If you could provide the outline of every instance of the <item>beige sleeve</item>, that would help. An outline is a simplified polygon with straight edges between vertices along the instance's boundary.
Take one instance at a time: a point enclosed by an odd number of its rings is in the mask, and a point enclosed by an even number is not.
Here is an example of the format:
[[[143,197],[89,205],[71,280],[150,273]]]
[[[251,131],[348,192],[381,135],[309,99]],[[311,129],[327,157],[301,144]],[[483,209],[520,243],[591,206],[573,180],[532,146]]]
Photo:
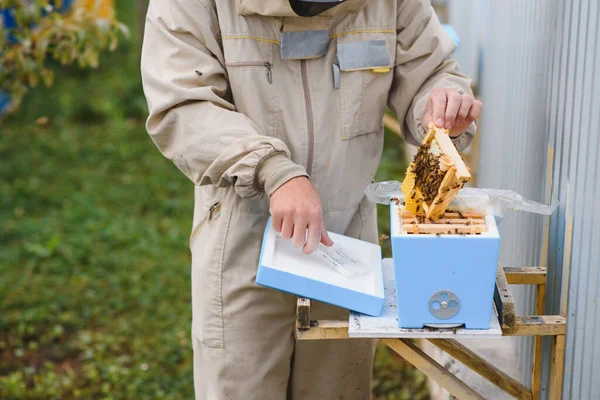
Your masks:
[[[307,176],[305,169],[291,161],[288,148],[281,140],[263,135],[255,124],[245,115],[235,111],[224,64],[224,55],[217,39],[218,25],[216,11],[197,0],[151,0],[146,22],[141,64],[143,86],[149,108],[147,130],[159,150],[196,184],[222,186],[235,185],[236,191],[241,197],[250,198],[265,192],[270,196],[279,186],[296,176]]]
[[[396,62],[394,68],[394,81],[388,99],[389,106],[398,117],[406,142],[417,146],[424,138],[425,130],[421,121],[430,92],[435,88],[455,88],[462,94],[467,93],[472,94],[469,78],[459,72],[458,64],[450,58],[456,46],[442,26],[428,0],[399,0],[397,22]],[[464,150],[474,138],[476,127],[474,122],[464,134],[453,141],[459,150]]]

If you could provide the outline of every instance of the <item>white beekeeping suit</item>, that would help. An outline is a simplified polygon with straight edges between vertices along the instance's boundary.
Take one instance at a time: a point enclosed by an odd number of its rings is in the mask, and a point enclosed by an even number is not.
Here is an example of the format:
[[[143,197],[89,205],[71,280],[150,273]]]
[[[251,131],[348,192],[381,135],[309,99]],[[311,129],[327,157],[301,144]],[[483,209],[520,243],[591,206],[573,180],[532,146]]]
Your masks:
[[[193,330],[196,394],[197,399],[369,399],[374,342],[367,340],[300,342],[294,340],[295,297],[254,284],[263,232],[269,215],[269,197],[284,183],[297,176],[308,176],[321,198],[326,227],[331,231],[377,242],[376,209],[362,195],[375,176],[383,146],[382,116],[388,104],[398,116],[407,141],[416,145],[424,135],[421,119],[429,93],[434,87],[452,88],[470,94],[469,81],[449,58],[454,46],[426,0],[348,0],[312,18],[297,17],[286,0],[150,0],[142,58],[143,83],[150,110],[147,129],[160,151],[196,184],[192,252]],[[313,308],[313,318],[347,319],[347,311],[317,303]],[[473,137],[474,125],[454,143],[464,148]]]

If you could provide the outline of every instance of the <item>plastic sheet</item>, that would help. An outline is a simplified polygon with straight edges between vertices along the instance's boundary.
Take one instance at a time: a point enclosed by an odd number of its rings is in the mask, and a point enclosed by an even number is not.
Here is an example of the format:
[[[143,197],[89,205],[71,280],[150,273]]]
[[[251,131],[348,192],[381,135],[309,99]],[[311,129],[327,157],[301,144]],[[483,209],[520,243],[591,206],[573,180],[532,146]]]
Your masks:
[[[366,188],[365,193],[370,200],[376,203],[385,205],[389,205],[391,197],[399,198],[402,202],[404,199],[404,195],[401,190],[401,182],[395,181],[381,181],[383,182],[372,183]]]
[[[498,221],[504,217],[505,212],[515,210],[544,215],[551,215],[557,208],[559,204],[557,199],[553,197],[551,205],[547,205],[535,202],[524,197],[511,190],[468,188],[462,188],[453,199],[448,208],[465,212],[471,211],[482,212],[489,208]],[[404,199],[404,195],[400,190],[401,182],[395,181],[387,181],[374,183],[368,186],[365,193],[370,200],[379,204],[388,205],[391,199],[395,197],[402,202]]]
[[[320,244],[315,251],[315,255],[327,263],[332,268],[342,275],[346,277],[359,276],[369,274],[369,267],[363,263],[350,257],[341,247],[334,245],[330,247]]]

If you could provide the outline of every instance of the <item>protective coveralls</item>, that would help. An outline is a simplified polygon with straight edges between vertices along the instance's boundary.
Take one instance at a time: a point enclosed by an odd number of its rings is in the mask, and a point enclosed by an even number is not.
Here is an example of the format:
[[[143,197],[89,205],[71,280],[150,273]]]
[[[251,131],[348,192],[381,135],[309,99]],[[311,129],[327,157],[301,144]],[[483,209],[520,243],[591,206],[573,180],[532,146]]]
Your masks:
[[[435,87],[452,88],[470,94],[470,80],[459,73],[457,64],[449,58],[455,47],[440,24],[427,0],[349,0],[318,16],[309,18],[297,17],[286,0],[150,0],[142,57],[143,84],[150,112],[146,128],[160,151],[195,183],[195,207],[191,240],[192,268],[194,370],[197,399],[369,399],[374,342],[365,340],[294,342],[295,296],[259,286],[254,282],[264,229],[269,215],[269,195],[293,177],[308,176],[320,194],[327,230],[377,242],[376,209],[363,197],[364,188],[373,181],[383,147],[382,117],[387,105],[398,115],[407,143],[418,144],[424,135],[421,119],[429,93]],[[312,309],[315,318],[345,318],[348,311],[317,303]],[[467,146],[476,130],[474,125],[454,142],[460,149]]]

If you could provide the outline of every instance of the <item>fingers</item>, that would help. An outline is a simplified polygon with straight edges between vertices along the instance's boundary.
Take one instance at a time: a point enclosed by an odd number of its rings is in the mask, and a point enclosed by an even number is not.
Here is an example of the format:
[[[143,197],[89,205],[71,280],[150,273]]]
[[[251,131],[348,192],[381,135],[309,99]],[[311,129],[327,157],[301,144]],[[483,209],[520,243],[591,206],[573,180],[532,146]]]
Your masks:
[[[327,246],[333,245],[333,242],[328,235],[319,210],[319,214],[315,211],[309,220],[304,216],[297,215],[295,220],[292,218],[285,218],[282,223],[281,234],[283,238],[292,240],[293,245],[297,247],[302,247],[302,251],[306,254],[310,254],[315,251],[320,242]]]
[[[281,232],[281,236],[285,239],[291,239],[293,235],[294,231],[294,226],[293,219],[288,217],[287,218],[283,218],[283,220]]]
[[[474,121],[480,117],[481,115],[483,106],[481,101],[474,101],[469,113],[468,118],[469,123]]]
[[[283,220],[282,216],[278,215],[273,215],[272,220],[272,225],[275,232],[281,233],[282,229]]]
[[[331,246],[334,244],[333,240],[329,237],[324,221],[323,222],[321,225],[321,233],[320,242],[324,244],[326,246]]]
[[[294,224],[294,228],[293,233],[292,242],[295,247],[301,247],[305,245],[306,239],[306,235],[307,225],[306,219],[301,216],[297,216]]]
[[[461,97],[461,104],[456,118],[455,125],[463,125],[467,120],[472,107],[474,103],[474,98],[471,96],[464,93]]]
[[[314,252],[319,244],[321,236],[321,225],[320,221],[318,222],[313,222],[309,224],[308,229],[308,237],[306,243],[302,249],[305,254],[310,254]]]
[[[455,91],[447,92],[447,102],[444,121],[445,121],[444,126],[446,129],[450,129],[454,126],[458,112],[461,106],[462,102],[462,97],[459,93]]]
[[[319,196],[309,179],[305,177],[296,177],[282,185],[270,196],[270,211],[273,223],[273,228],[280,233],[283,239],[291,239],[294,246],[302,248],[305,253],[312,253],[323,239],[322,224],[323,215]],[[331,242],[325,234],[327,244]]]
[[[430,123],[433,122],[433,104],[431,96],[430,96],[427,101],[422,120],[422,125],[426,131],[428,128]]]
[[[438,128],[444,127],[444,123],[446,111],[447,95],[445,90],[441,89],[434,89],[430,95],[430,99],[432,103],[432,111],[433,121]]]
[[[467,129],[470,124],[481,116],[482,108],[482,102],[477,100],[470,94],[460,94],[458,90],[452,89],[434,88],[431,92],[429,97],[423,114],[422,123],[425,131],[432,121],[437,127],[448,129],[451,137],[458,137]]]

